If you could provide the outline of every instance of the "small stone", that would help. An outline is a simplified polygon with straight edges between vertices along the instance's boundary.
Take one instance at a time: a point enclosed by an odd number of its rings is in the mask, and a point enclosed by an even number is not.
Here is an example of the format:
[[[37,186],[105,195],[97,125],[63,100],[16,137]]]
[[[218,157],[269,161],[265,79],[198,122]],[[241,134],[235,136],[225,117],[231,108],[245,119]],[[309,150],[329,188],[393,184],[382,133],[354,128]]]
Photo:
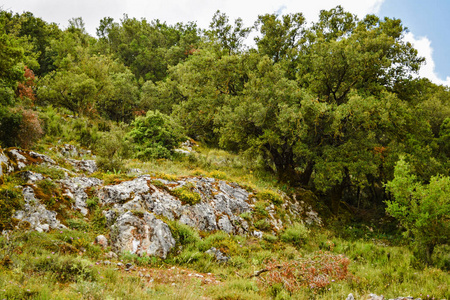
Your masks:
[[[100,235],[95,238],[95,243],[99,245],[104,249],[106,249],[108,246],[108,242],[107,238],[103,235]]]
[[[355,300],[355,299],[352,293],[350,293],[346,299],[347,300]]]
[[[117,254],[111,251],[107,253],[106,252],[105,256],[110,259],[116,259],[118,258]]]
[[[117,263],[118,268],[119,267],[122,267],[123,265],[123,263],[119,263],[121,262]]]
[[[259,231],[253,231],[253,236],[254,236],[261,239],[263,236],[263,232]]]

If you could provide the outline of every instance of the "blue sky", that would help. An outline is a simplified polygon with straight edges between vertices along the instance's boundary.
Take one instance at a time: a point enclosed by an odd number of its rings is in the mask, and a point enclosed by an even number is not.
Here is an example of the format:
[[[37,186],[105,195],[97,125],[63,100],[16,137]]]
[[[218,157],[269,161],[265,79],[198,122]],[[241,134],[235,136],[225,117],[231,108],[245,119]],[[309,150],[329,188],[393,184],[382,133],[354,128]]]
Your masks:
[[[434,71],[439,79],[444,80],[450,76],[450,36],[449,32],[450,28],[450,0],[431,0],[427,1],[421,0],[385,0],[382,4],[377,15],[381,17],[387,16],[392,18],[394,17],[402,20],[403,24],[407,27],[417,40],[422,39],[427,39],[430,43],[432,50],[432,57],[435,67]]]
[[[159,19],[170,24],[178,22],[196,21],[199,27],[204,28],[208,27],[214,13],[218,9],[227,14],[233,20],[238,17],[242,18],[246,26],[252,26],[258,15],[277,12],[283,14],[301,12],[305,15],[306,19],[311,22],[316,20],[320,10],[324,9],[328,10],[338,5],[362,18],[367,14],[375,14],[381,17],[385,16],[399,18],[410,31],[404,38],[413,43],[418,50],[420,55],[427,59],[427,64],[422,67],[419,75],[428,78],[435,83],[450,86],[450,55],[446,55],[450,47],[450,40],[447,32],[450,28],[450,0],[316,0],[312,1],[298,0],[166,0],[21,0],[1,0],[0,7],[5,10],[11,10],[15,12],[31,11],[35,16],[43,18],[46,22],[55,22],[62,28],[67,28],[69,18],[82,17],[86,25],[87,31],[94,36],[100,20],[104,17],[112,17],[118,22],[126,12],[130,17],[143,18],[150,20]]]

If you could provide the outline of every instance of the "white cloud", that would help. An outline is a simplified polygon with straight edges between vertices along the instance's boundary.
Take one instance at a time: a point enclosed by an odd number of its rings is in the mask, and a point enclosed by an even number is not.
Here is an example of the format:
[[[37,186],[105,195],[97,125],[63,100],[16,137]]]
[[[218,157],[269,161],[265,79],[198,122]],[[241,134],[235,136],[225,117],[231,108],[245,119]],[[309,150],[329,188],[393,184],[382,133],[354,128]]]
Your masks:
[[[317,0],[313,1],[295,0],[274,1],[270,0],[169,0],[162,1],[150,0],[75,0],[3,0],[2,9],[18,12],[29,11],[49,22],[54,22],[63,27],[67,27],[69,18],[82,17],[90,34],[95,35],[95,30],[103,17],[113,17],[117,22],[126,12],[130,17],[143,18],[150,20],[158,19],[173,24],[177,22],[197,21],[199,27],[204,28],[208,27],[214,13],[218,9],[230,16],[231,20],[241,17],[246,25],[251,27],[259,14],[280,12],[285,13],[303,12],[308,21],[314,21],[321,9],[330,9],[340,4],[347,10],[361,17],[369,13],[377,13],[384,0]]]
[[[446,77],[446,80],[439,78],[435,70],[435,63],[433,59],[433,49],[431,45],[431,41],[426,37],[416,37],[410,32],[405,35],[404,39],[412,44],[418,51],[418,55],[425,58],[425,64],[421,68],[419,72],[419,76],[427,78],[434,83],[440,85],[445,85],[450,87],[450,77]]]

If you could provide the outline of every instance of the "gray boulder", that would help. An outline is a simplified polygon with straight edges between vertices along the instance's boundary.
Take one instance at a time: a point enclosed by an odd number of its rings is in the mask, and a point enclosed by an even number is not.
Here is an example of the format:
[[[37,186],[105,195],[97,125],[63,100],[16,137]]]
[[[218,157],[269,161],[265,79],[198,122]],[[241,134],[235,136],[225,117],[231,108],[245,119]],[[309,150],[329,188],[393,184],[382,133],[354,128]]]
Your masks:
[[[162,221],[156,218],[153,214],[144,211],[142,217],[137,216],[129,211],[119,216],[115,223],[111,228],[111,239],[114,252],[124,252],[128,251],[135,254],[141,255],[145,254],[165,258],[170,251],[175,245],[175,241],[171,233],[169,226]]]
[[[66,196],[67,196],[74,200],[74,207],[72,208],[79,210],[84,216],[88,214],[88,211],[86,202],[88,198],[86,191],[89,188],[95,187],[99,186],[103,184],[102,180],[96,178],[86,177],[75,177],[71,178],[70,177],[59,181],[62,186]]]
[[[48,231],[51,229],[62,229],[67,228],[56,218],[57,214],[56,212],[47,210],[46,208],[35,196],[33,188],[29,186],[23,187],[23,194],[25,202],[24,209],[22,210],[16,211],[13,217],[23,222],[29,222],[31,229],[35,230],[39,232]]]
[[[84,171],[89,173],[90,175],[98,170],[98,168],[95,160],[83,160],[67,159],[67,161],[79,171]]]

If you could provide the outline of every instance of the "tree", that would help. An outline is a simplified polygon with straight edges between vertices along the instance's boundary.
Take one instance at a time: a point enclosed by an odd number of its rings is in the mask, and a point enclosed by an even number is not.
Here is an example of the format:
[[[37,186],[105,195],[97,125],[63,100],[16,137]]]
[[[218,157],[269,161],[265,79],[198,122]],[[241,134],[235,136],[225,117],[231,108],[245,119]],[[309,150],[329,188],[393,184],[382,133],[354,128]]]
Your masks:
[[[450,199],[448,196],[450,193],[450,177],[438,175],[432,177],[429,183],[425,185],[419,182],[416,176],[411,173],[411,165],[402,158],[397,163],[395,167],[395,175],[394,179],[386,184],[387,190],[393,194],[393,200],[386,200],[386,210],[389,214],[398,219],[402,226],[407,230],[406,234],[412,236],[416,244],[419,248],[419,257],[430,263],[433,252],[436,246],[443,244],[449,244],[450,238]]]
[[[396,82],[409,77],[411,73],[417,71],[424,59],[417,56],[417,52],[410,43],[405,43],[402,39],[405,29],[402,25],[400,20],[385,18],[383,22],[376,16],[368,15],[362,20],[357,22],[355,17],[345,12],[339,7],[330,11],[322,11],[320,15],[320,21],[313,26],[307,33],[308,41],[302,49],[302,53],[299,65],[298,79],[301,86],[308,88],[320,98],[329,102],[335,102],[339,105],[347,100],[347,96],[352,89],[363,90],[367,93],[375,95],[387,88],[394,86]]]
[[[285,62],[288,71],[287,76],[291,79],[295,79],[297,75],[295,75],[298,63],[299,52],[305,39],[304,35],[305,31],[305,17],[300,13],[299,13],[280,16],[273,14],[260,15],[255,23],[255,28],[260,30],[261,36],[255,38],[259,53],[269,56],[275,63],[280,62]]]
[[[300,124],[299,103],[304,96],[294,81],[285,78],[285,73],[279,64],[273,64],[268,56],[253,55],[248,73],[248,79],[241,93],[236,97],[230,99],[229,104],[222,108],[216,122],[219,126],[220,138],[220,144],[229,149],[243,151],[249,154],[262,156],[267,163],[267,167],[272,168],[282,181],[295,183],[298,178],[295,171],[296,165],[294,151],[302,131]]]
[[[100,43],[108,43],[108,52],[110,52],[130,69],[138,80],[146,81],[151,80],[155,82],[164,79],[167,74],[167,70],[170,65],[175,65],[186,59],[197,46],[200,41],[199,31],[195,23],[179,24],[171,26],[156,20],[149,22],[146,19],[138,20],[125,15],[120,24],[114,23],[112,18],[104,18],[100,23],[97,34],[100,34]]]
[[[229,17],[225,13],[221,13],[218,9],[214,15],[211,23],[210,24],[210,29],[206,33],[212,43],[218,43],[225,53],[229,55],[238,53],[242,51],[244,47],[244,41],[251,31],[251,28],[243,27],[243,22],[241,18],[235,19],[234,26],[229,23]]]

